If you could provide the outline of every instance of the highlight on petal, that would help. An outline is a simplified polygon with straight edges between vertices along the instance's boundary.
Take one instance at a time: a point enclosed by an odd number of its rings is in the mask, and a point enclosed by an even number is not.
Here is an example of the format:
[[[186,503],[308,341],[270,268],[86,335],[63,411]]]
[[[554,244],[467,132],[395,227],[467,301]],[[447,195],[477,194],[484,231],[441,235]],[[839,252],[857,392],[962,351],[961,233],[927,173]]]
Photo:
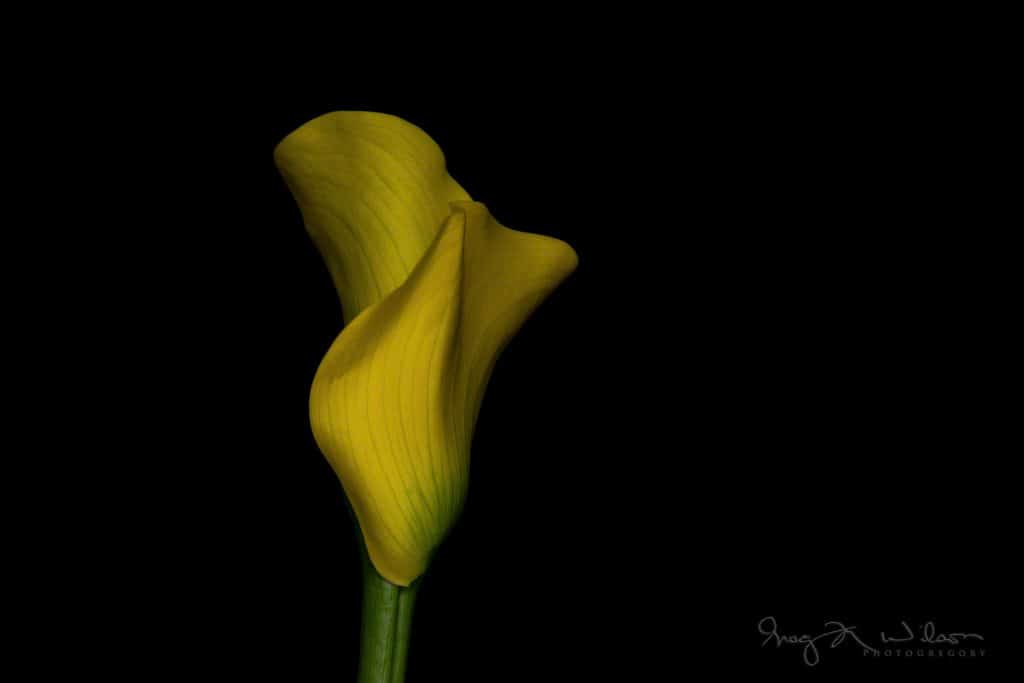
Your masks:
[[[287,136],[274,150],[275,161],[299,206],[308,231],[326,263],[338,292],[346,322],[396,289],[418,263],[449,213],[449,201],[468,200],[469,196],[446,171],[443,153],[434,141],[419,128],[399,118],[382,113],[345,111],[328,113],[305,124]]]
[[[430,557],[460,513],[468,482],[469,448],[483,390],[499,353],[534,309],[576,266],[577,258],[570,246],[556,239],[511,230],[496,223],[482,204],[457,200],[433,243],[405,282],[377,304],[365,310],[343,330],[326,355],[315,377],[310,399],[311,421],[317,442],[341,479],[360,525],[372,563],[384,579],[401,586],[410,585],[427,567]]]
[[[452,341],[458,321],[458,294],[462,271],[464,228],[460,221],[450,221],[404,285],[379,304],[367,310],[345,328],[328,351],[314,379],[310,400],[311,422],[318,445],[339,476],[359,523],[372,563],[384,578],[398,585],[407,585],[425,569],[430,555],[451,519],[455,484],[452,463],[462,457],[447,444],[444,408],[452,376]]]

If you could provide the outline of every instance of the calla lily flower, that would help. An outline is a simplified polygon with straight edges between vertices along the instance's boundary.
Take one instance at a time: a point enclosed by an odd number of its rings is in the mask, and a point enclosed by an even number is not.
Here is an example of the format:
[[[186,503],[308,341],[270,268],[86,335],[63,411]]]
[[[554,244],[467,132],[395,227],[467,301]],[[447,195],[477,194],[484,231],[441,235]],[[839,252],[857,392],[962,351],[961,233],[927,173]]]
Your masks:
[[[398,117],[368,112],[335,112],[310,121],[283,140],[275,151],[275,160],[300,208],[306,227],[331,273],[347,324],[325,355],[314,379],[310,397],[310,419],[317,444],[339,477],[357,519],[373,569],[394,586],[410,586],[426,569],[432,555],[460,514],[467,489],[471,439],[484,390],[499,353],[532,312],[578,265],[574,249],[558,239],[516,231],[502,226],[447,173],[442,150],[421,130]]]

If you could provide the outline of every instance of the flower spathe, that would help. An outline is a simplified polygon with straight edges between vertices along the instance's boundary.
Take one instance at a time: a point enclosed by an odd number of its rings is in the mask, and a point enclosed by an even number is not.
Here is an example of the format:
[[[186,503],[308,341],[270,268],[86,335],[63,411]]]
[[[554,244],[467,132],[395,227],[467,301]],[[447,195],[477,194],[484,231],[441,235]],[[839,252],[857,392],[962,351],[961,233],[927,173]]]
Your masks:
[[[497,356],[530,314],[577,266],[576,252],[561,240],[509,229],[496,222],[483,204],[474,202],[447,173],[441,151],[419,128],[392,116],[363,112],[336,112],[311,121],[284,140],[275,152],[276,160],[302,211],[305,223],[332,275],[348,323],[327,352],[315,376],[310,397],[311,423],[316,441],[338,475],[357,518],[371,562],[379,574],[394,585],[407,586],[425,571],[431,556],[459,515],[467,489],[470,442],[483,393]]]

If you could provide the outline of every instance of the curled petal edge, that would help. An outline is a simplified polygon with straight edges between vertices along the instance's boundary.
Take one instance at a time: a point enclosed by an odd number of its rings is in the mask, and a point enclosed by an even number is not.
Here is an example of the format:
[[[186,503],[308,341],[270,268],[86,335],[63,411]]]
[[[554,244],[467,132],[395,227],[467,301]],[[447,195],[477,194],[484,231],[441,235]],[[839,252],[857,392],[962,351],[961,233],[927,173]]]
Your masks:
[[[420,576],[461,511],[468,483],[470,443],[483,392],[498,355],[535,308],[574,270],[579,260],[571,247],[558,239],[508,229],[493,219],[483,203],[455,201],[443,226],[405,282],[381,301],[361,312],[336,338],[317,371],[310,397],[310,417],[317,443],[340,478],[360,526],[371,562],[380,575],[395,585],[406,586]]]

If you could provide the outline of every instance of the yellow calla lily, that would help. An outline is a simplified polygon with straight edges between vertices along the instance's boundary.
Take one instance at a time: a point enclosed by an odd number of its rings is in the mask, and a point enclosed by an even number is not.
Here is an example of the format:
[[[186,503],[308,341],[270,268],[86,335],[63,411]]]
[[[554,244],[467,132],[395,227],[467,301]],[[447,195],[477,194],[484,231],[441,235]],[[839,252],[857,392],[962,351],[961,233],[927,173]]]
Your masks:
[[[512,230],[500,225],[447,174],[441,150],[424,132],[399,118],[366,112],[336,112],[316,119],[291,134],[276,148],[275,159],[300,207],[306,225],[331,273],[348,323],[328,351],[315,376],[310,399],[311,424],[318,445],[339,476],[357,518],[373,568],[392,585],[407,586],[420,576],[461,510],[468,481],[469,447],[483,392],[498,354],[534,309],[577,266],[577,256],[570,246],[556,239]]]

